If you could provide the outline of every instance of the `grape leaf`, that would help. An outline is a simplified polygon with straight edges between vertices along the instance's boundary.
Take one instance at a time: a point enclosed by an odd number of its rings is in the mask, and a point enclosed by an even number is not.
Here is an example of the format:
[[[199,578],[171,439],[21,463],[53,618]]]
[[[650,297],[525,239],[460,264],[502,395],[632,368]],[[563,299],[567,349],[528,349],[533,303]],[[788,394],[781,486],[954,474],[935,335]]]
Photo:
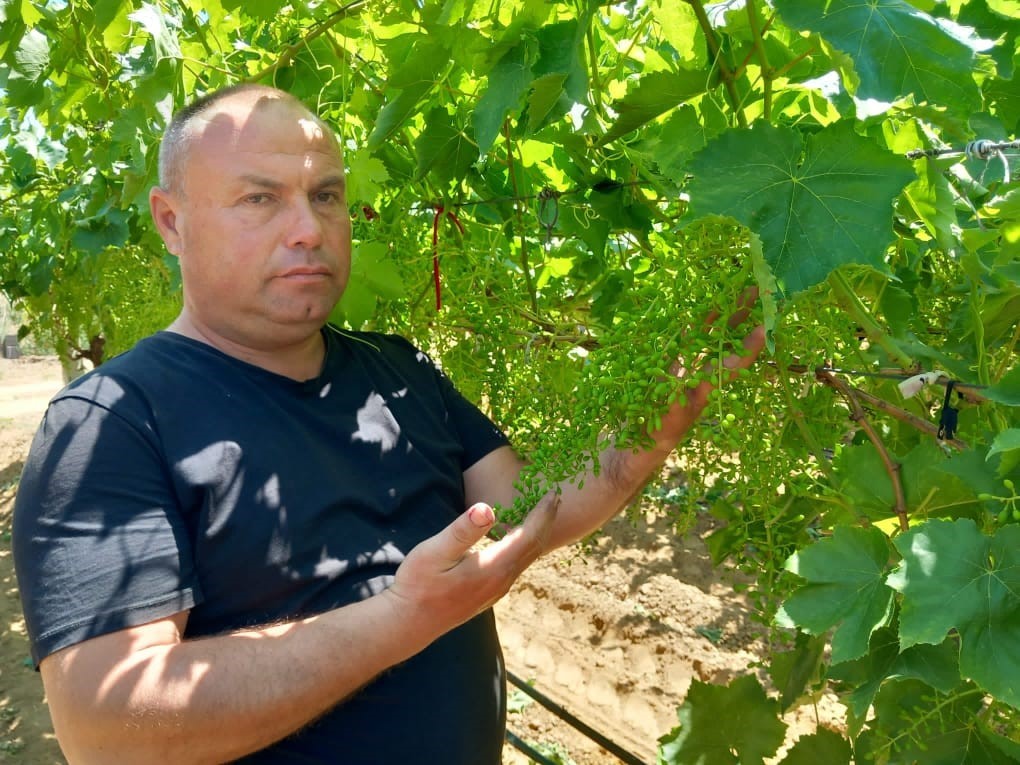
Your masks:
[[[349,204],[362,203],[375,204],[382,191],[383,187],[390,179],[387,169],[382,160],[369,155],[367,151],[362,150],[350,152],[345,158],[347,186],[347,200]]]
[[[830,765],[838,765],[851,762],[851,748],[848,740],[836,732],[823,728],[819,728],[814,734],[801,736],[782,761],[782,765],[816,765],[821,762]]]
[[[551,24],[543,27],[535,34],[540,48],[538,57],[532,68],[534,80],[528,102],[528,134],[533,133],[569,111],[573,104],[585,101],[587,94],[587,74],[584,64],[583,52],[584,34],[589,21],[586,17],[581,24],[576,20]]]
[[[825,279],[831,271],[846,263],[866,264],[882,270],[886,246],[892,239],[892,202],[914,175],[908,160],[889,154],[870,140],[857,135],[849,123],[839,123],[807,138],[806,147],[796,130],[759,123],[751,128],[727,131],[712,141],[694,157],[690,165],[694,178],[690,186],[691,205],[685,217],[689,220],[708,215],[729,215],[762,237],[766,260],[787,293],[797,293]]]
[[[868,654],[858,659],[829,668],[828,678],[849,684],[852,689],[842,700],[850,710],[853,718],[862,723],[877,694],[888,677],[900,677],[917,679],[944,693],[948,693],[961,684],[958,657],[958,644],[954,638],[948,638],[937,646],[922,644],[910,647],[901,652],[895,624],[875,631],[871,640]]]
[[[978,110],[981,102],[980,92],[973,75],[975,66],[973,50],[936,23],[933,18],[905,0],[777,0],[776,8],[787,24],[795,28],[817,33],[833,46],[851,58],[860,81],[856,96],[890,103],[910,94],[918,101],[938,105],[962,112]]]
[[[165,58],[178,59],[182,56],[177,37],[165,15],[159,7],[149,3],[145,3],[136,11],[129,14],[129,18],[141,25],[152,38],[157,62]]]
[[[894,592],[883,582],[889,551],[886,536],[875,527],[864,528],[837,526],[831,538],[822,540],[792,555],[786,565],[787,569],[807,580],[782,606],[783,616],[811,634],[821,634],[838,624],[832,639],[832,664],[857,658],[867,653],[871,635],[876,629],[885,625],[891,618]]]
[[[417,111],[419,102],[431,88],[433,83],[425,81],[421,81],[399,91],[395,91],[394,97],[387,102],[379,112],[373,131],[369,137],[366,145],[371,150],[379,149],[405,122],[409,117]]]
[[[995,437],[986,459],[1000,452],[1012,452],[1020,449],[1020,429],[1016,428],[1010,428],[1001,432]]]
[[[900,623],[901,646],[907,647],[920,643],[938,643],[954,628],[960,633],[960,671],[1000,699],[1015,706],[1020,702],[1020,526],[1013,524],[1000,528],[992,538],[982,534],[974,522],[967,518],[953,521],[931,520],[895,538],[895,545],[904,558],[887,583],[903,595]]]
[[[798,630],[792,650],[773,653],[768,672],[773,684],[780,692],[781,708],[784,713],[794,706],[804,695],[810,683],[817,681],[819,670],[827,645],[825,638],[820,636],[811,636]]]
[[[395,67],[388,80],[389,89],[395,93],[380,111],[374,128],[367,142],[368,149],[375,150],[382,146],[417,110],[420,101],[441,77],[442,72],[449,66],[450,52],[439,41],[420,34],[409,40],[402,40],[401,44],[411,46],[400,63]]]
[[[845,446],[838,451],[833,460],[834,476],[834,488],[848,503],[857,517],[864,516],[872,520],[879,520],[889,516],[895,502],[892,482],[876,449],[869,443],[867,444]]]
[[[50,62],[50,48],[48,39],[40,31],[32,29],[22,37],[14,56],[13,71],[25,78],[31,80],[37,80],[45,74]]]
[[[717,686],[693,680],[684,703],[677,709],[681,725],[660,739],[659,763],[682,765],[697,763],[703,765],[753,765],[774,754],[783,742],[786,726],[778,717],[779,706],[777,701],[769,699],[755,677],[747,674],[734,680],[727,686]]]
[[[499,132],[507,115],[510,111],[518,108],[533,79],[531,67],[535,53],[533,44],[527,40],[523,40],[503,56],[489,74],[487,86],[475,109],[472,119],[479,154],[485,154],[491,146]]]
[[[1020,406],[1020,366],[1017,366],[1004,375],[999,381],[982,392],[985,398],[1011,407]]]
[[[980,734],[980,729],[975,723],[984,702],[979,694],[962,693],[945,699],[933,699],[933,691],[930,686],[913,679],[893,679],[883,685],[875,699],[873,716],[866,731],[856,740],[855,753],[858,762],[933,763],[981,763],[985,765],[1003,765],[1012,762]]]
[[[660,115],[705,92],[715,85],[714,81],[706,81],[704,72],[690,72],[682,71],[677,73],[665,72],[653,72],[642,77],[634,88],[630,89],[622,99],[614,104],[614,109],[619,116],[616,122],[600,140],[603,145],[635,130]]]
[[[453,178],[461,178],[477,157],[477,150],[452,121],[445,108],[436,107],[427,114],[425,127],[416,139],[414,146],[417,157],[417,166],[414,180],[418,180],[431,170],[440,183],[447,183]]]
[[[330,321],[342,325],[345,321],[354,329],[360,329],[374,314],[380,297],[385,299],[396,300],[405,296],[406,290],[401,274],[390,257],[387,246],[380,242],[365,242],[356,247],[352,256],[351,275],[347,286],[340,300],[331,312]]]

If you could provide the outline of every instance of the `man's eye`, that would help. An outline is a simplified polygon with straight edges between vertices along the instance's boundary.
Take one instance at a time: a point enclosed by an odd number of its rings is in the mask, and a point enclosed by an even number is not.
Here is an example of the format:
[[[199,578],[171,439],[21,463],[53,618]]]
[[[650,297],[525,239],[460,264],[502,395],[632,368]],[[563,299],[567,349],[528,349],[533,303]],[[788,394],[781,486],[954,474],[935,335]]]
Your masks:
[[[336,192],[330,191],[323,191],[317,193],[315,197],[317,202],[324,204],[331,205],[339,203],[340,199],[340,195]]]
[[[270,198],[268,194],[261,193],[257,193],[246,196],[245,201],[249,204],[259,206],[263,205],[269,202]]]

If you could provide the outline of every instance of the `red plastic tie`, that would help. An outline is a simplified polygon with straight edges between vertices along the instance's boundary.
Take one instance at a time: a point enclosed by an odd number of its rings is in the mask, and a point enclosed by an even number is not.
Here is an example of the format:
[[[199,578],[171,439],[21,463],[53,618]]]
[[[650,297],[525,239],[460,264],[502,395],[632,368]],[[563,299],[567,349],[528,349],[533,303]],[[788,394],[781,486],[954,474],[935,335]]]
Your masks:
[[[433,252],[433,278],[436,301],[436,311],[441,310],[441,288],[439,254],[438,248],[439,224],[444,212],[446,216],[458,229],[462,237],[465,232],[464,227],[454,211],[446,212],[443,203],[436,203],[434,207],[435,211],[433,222],[432,240]]]

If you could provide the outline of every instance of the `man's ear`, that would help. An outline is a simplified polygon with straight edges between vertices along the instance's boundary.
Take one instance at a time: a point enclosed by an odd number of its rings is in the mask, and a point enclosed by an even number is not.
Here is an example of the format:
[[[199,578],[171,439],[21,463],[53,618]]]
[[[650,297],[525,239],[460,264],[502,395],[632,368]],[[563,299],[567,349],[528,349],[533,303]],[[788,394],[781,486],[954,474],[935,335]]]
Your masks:
[[[179,201],[174,193],[157,186],[150,189],[149,200],[151,215],[168,251],[175,256],[180,256],[182,248],[182,237],[178,227],[178,207]]]

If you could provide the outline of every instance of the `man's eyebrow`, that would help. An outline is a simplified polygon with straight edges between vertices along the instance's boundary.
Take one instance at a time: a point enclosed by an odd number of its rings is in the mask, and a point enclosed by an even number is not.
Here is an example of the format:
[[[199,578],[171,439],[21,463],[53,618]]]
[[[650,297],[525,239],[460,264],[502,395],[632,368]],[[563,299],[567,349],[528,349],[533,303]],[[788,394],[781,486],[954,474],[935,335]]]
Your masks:
[[[342,174],[328,175],[322,179],[316,184],[316,188],[320,189],[332,187],[336,187],[345,188],[345,176]]]
[[[254,174],[245,173],[237,177],[242,184],[246,184],[274,190],[278,190],[284,186],[282,182],[266,177]],[[345,188],[346,184],[344,174],[335,174],[326,176],[318,181],[315,185],[316,190],[333,187]]]
[[[262,176],[251,174],[243,174],[238,177],[239,182],[247,184],[275,190],[280,188],[284,185],[282,183],[273,179]]]

